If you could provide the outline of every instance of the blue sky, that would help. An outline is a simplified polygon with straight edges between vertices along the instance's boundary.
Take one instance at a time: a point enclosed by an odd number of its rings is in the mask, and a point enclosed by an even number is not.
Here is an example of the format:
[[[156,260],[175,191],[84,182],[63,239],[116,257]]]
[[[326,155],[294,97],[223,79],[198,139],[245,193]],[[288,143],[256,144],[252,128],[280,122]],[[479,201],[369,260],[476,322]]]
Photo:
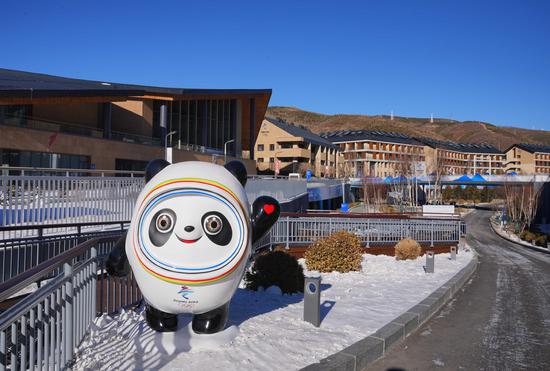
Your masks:
[[[325,113],[389,114],[392,109],[399,116],[443,117],[461,120],[480,120],[502,125],[550,130],[550,1],[512,1],[321,1],[93,1],[75,0],[53,1],[8,1],[3,2],[0,18],[1,67],[73,77],[162,86],[215,88],[273,88],[272,105],[288,105]]]

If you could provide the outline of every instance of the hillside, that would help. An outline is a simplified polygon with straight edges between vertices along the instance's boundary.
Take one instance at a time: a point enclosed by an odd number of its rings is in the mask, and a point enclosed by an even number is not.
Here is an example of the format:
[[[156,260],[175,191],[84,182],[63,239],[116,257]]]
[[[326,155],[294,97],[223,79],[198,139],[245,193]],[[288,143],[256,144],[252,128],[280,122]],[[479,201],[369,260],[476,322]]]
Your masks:
[[[306,111],[293,107],[269,107],[265,116],[283,119],[288,122],[305,126],[315,133],[339,130],[381,130],[401,133],[419,137],[429,137],[440,140],[449,140],[457,142],[482,143],[487,143],[503,150],[514,143],[530,143],[550,145],[550,131],[534,130],[512,127],[502,127],[478,121],[458,121],[446,119],[435,118],[432,124],[428,118],[414,118],[394,116],[393,122],[389,116],[381,115],[372,116],[364,115],[348,115],[344,114],[328,115]]]

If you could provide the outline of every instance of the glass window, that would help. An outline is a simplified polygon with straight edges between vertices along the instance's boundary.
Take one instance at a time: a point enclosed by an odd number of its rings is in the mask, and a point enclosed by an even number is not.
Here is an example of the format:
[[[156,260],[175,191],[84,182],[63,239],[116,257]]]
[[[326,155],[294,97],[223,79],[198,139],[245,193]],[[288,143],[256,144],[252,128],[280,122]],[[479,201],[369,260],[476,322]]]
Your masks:
[[[126,159],[115,159],[115,169],[117,170],[134,171],[144,171],[146,167],[148,162],[147,161],[143,161]]]
[[[269,146],[269,150],[272,151],[275,149],[275,145],[274,144],[270,144]]]
[[[6,106],[0,106],[0,118],[3,118],[3,123],[7,125],[20,126],[26,126],[26,122],[27,118],[30,114],[31,108],[33,108],[29,105],[10,105]]]
[[[48,168],[64,168],[85,169],[89,169],[90,165],[90,157],[88,156],[41,152],[22,151],[7,149],[0,149],[0,156],[1,164],[6,164],[13,167],[25,167]]]
[[[258,144],[257,149],[259,151],[264,151],[264,145],[262,144]]]
[[[261,163],[265,162],[264,161],[264,159],[262,158],[258,158],[258,160],[257,161]]]
[[[204,125],[205,121],[208,125],[207,116],[207,101],[202,100],[200,101],[196,101],[197,109],[196,122],[195,126],[196,130],[196,144],[203,146],[208,145],[203,140]]]
[[[173,146],[177,145],[178,141],[180,137],[180,102],[174,100],[171,104],[171,110],[170,127],[168,132],[175,131],[177,132],[174,135],[170,136],[168,140],[169,140],[168,145]]]

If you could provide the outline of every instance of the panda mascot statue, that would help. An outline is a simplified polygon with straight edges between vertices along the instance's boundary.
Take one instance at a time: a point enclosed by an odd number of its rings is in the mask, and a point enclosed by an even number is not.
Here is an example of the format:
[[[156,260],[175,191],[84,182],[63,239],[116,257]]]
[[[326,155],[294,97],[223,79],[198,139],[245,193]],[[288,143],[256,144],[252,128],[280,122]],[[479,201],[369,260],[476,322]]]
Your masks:
[[[266,196],[258,197],[250,208],[244,187],[247,179],[246,169],[240,161],[232,161],[223,166],[205,162],[191,161],[171,164],[164,160],[153,160],[147,166],[145,173],[146,184],[137,199],[130,226],[125,236],[119,240],[109,256],[106,264],[107,272],[114,276],[126,276],[131,269],[145,300],[147,322],[154,330],[162,332],[176,331],[179,313],[193,313],[192,330],[199,334],[211,334],[224,330],[228,317],[229,303],[241,280],[252,253],[252,245],[269,231],[279,217],[280,207],[276,199]]]

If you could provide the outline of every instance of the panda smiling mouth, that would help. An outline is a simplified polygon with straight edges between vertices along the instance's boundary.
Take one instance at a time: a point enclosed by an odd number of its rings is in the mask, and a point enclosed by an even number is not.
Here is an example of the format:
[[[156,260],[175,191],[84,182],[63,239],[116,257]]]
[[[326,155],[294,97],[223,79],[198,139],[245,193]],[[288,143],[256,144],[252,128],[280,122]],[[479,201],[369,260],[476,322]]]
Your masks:
[[[179,238],[177,239],[184,243],[189,244],[197,242],[202,236],[198,237],[197,239],[193,239],[189,240],[190,239],[186,239],[180,238],[176,233],[176,237]]]

